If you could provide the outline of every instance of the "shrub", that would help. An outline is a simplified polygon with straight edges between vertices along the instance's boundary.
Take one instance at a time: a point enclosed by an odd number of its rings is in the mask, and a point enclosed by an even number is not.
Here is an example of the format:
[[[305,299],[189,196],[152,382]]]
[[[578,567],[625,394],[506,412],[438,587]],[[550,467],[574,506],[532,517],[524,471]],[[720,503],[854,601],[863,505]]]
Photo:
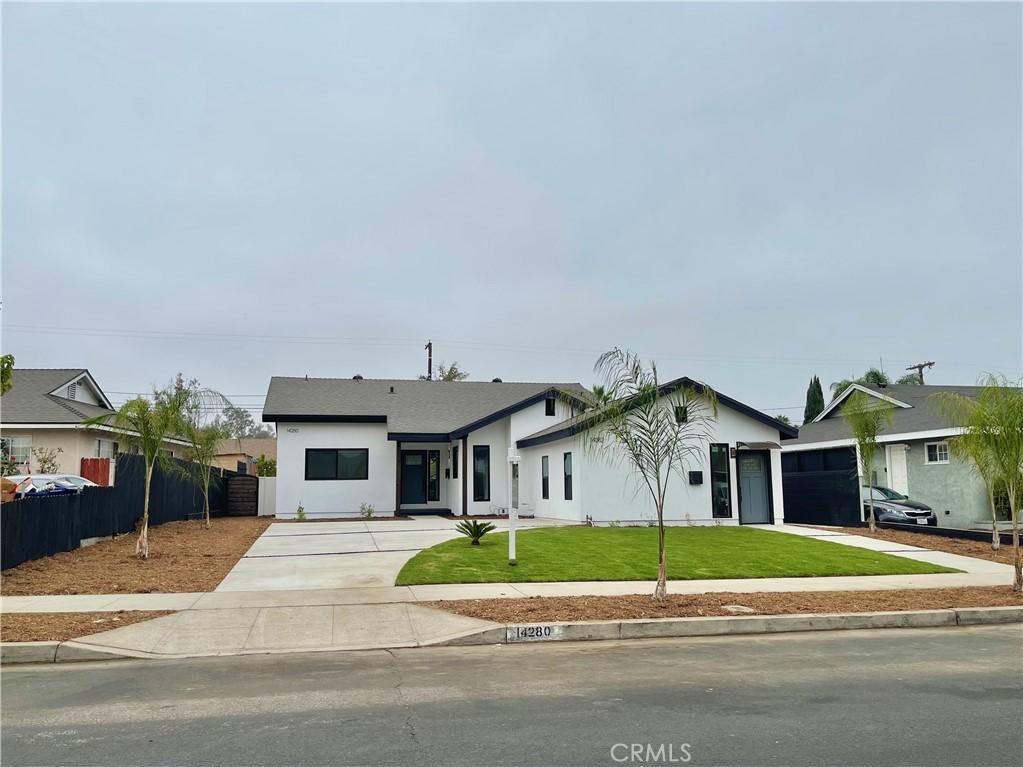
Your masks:
[[[306,513],[304,507],[300,501],[297,511],[297,519],[303,522],[306,518]]]
[[[482,523],[476,520],[465,520],[460,522],[456,526],[456,530],[465,535],[471,539],[471,545],[480,545],[480,539],[487,533],[495,529],[495,525],[486,521]]]
[[[375,509],[372,504],[362,503],[360,506],[360,515],[364,518],[373,518]]]

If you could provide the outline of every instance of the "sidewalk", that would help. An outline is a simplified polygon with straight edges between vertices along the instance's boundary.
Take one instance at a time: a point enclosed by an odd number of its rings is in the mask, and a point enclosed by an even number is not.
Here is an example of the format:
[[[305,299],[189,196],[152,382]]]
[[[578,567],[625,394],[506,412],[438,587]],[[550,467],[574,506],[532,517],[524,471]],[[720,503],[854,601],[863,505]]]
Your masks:
[[[652,592],[653,582],[630,581],[622,582],[496,583],[267,591],[219,591],[207,593],[7,597],[0,599],[0,611],[24,613],[135,610],[177,610],[176,614],[89,636],[74,644],[147,656],[213,655],[292,650],[414,647],[458,639],[499,625],[422,606],[419,602],[464,599],[643,594]],[[1012,566],[832,531],[781,525],[770,529],[898,555],[959,569],[961,573],[909,575],[668,581],[669,593],[881,590],[1004,585],[1011,583]]]

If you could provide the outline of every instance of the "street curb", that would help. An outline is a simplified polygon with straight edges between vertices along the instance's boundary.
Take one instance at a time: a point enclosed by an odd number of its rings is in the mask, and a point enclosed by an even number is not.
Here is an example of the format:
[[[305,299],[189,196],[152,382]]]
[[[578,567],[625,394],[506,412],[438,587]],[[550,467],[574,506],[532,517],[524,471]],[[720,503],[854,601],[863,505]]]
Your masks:
[[[456,646],[534,642],[596,641],[605,640],[765,634],[818,631],[994,625],[1023,622],[1023,606],[889,612],[710,617],[608,621],[552,622],[529,624],[509,624],[449,640],[434,643],[429,646]],[[508,641],[509,629],[525,629],[531,627],[551,627],[550,637]]]
[[[450,638],[419,644],[424,647],[518,644],[528,641],[561,642],[746,635],[820,631],[997,625],[1023,622],[1023,606],[1008,606],[914,611],[889,612],[707,617],[497,625]],[[106,648],[88,644],[88,637],[77,641],[55,642],[0,643],[0,661],[2,665],[120,660],[133,659],[177,659],[191,657],[225,657],[237,655],[303,653],[325,651],[359,651],[388,649],[372,646],[353,648],[301,648],[233,653],[194,655],[164,655]],[[557,627],[550,637],[508,642],[509,628]],[[404,644],[401,648],[411,648],[417,645]]]

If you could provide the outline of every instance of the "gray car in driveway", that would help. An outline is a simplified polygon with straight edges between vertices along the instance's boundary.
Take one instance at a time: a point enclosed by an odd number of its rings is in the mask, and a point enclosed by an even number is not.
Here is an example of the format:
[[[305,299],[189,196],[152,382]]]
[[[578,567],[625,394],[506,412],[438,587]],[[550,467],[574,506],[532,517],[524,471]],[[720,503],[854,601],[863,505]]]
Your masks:
[[[882,522],[936,526],[937,518],[932,509],[925,504],[910,499],[906,496],[889,488],[877,486],[873,487],[862,486],[863,505],[865,515],[869,515],[870,499],[873,499],[874,514],[876,522]]]

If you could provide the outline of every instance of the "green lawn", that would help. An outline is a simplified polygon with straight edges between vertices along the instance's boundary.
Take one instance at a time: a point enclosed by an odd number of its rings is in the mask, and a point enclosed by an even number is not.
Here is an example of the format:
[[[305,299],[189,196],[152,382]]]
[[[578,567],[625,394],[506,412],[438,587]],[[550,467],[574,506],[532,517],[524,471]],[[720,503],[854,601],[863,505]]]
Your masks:
[[[615,528],[565,527],[520,531],[517,536],[517,567],[507,565],[508,533],[490,533],[483,538],[480,546],[471,546],[468,538],[453,539],[418,553],[402,568],[395,585],[454,583],[655,580],[657,567],[657,528]],[[908,574],[951,572],[955,570],[859,548],[783,533],[739,527],[670,527],[666,529],[669,579],[707,579]]]

